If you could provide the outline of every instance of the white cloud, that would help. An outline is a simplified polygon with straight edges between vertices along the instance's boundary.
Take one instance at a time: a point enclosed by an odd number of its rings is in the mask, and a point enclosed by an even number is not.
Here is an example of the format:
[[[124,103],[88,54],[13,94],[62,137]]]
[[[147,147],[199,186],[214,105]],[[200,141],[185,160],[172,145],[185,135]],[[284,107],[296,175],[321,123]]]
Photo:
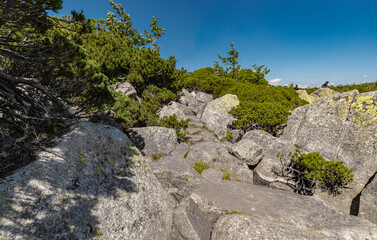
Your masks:
[[[366,75],[361,76],[364,78],[368,78],[370,76]]]
[[[279,78],[276,78],[271,80],[270,79],[269,84],[275,84],[281,81],[283,79]]]
[[[308,88],[309,87],[308,84],[304,85],[298,84],[298,87],[301,88]]]

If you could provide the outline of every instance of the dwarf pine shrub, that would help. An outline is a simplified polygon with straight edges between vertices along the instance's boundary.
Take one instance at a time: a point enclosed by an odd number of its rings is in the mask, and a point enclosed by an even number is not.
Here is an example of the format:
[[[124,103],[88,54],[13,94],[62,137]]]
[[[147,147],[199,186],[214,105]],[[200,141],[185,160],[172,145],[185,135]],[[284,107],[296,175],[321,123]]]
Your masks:
[[[292,180],[295,184],[294,188],[297,193],[304,195],[313,195],[316,188],[326,191],[334,196],[340,194],[342,188],[346,188],[348,184],[353,181],[354,175],[352,174],[353,170],[346,167],[342,161],[334,161],[336,160],[326,161],[318,152],[302,153],[296,148],[295,153],[289,153],[289,159],[283,163],[284,173],[288,178],[288,180]],[[278,154],[281,160],[285,157],[281,154]]]

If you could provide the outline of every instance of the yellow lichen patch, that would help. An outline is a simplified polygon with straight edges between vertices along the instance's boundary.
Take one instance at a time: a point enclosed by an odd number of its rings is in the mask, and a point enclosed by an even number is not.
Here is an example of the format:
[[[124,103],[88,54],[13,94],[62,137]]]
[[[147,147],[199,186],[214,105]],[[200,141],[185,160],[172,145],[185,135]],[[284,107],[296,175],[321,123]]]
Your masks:
[[[351,119],[356,123],[359,128],[363,128],[371,123],[373,123],[377,122],[377,103],[376,105],[375,100],[376,99],[371,96],[358,96],[354,102],[351,106],[351,109],[353,113]]]
[[[341,103],[346,101],[346,99],[344,98],[342,98],[338,100],[338,103]]]

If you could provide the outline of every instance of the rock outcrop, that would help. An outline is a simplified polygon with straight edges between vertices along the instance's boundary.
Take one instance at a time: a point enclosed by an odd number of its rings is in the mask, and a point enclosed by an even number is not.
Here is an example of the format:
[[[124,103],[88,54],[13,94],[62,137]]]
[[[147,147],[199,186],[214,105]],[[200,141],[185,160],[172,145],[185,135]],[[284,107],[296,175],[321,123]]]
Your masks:
[[[41,153],[36,160],[13,174],[10,179],[0,185],[1,203],[0,237],[6,239],[134,239],[169,239],[171,235],[171,228],[173,220],[173,209],[175,202],[171,196],[166,192],[151,171],[146,161],[125,134],[118,129],[90,123],[80,123],[58,141],[57,145]]]
[[[339,93],[329,88],[321,88],[308,95],[306,91],[307,90],[298,90],[297,92],[300,98],[307,101],[307,102],[312,103],[316,100],[322,98],[334,95],[339,94]]]
[[[194,200],[209,221],[214,225],[214,229],[212,239],[311,239],[316,236],[319,239],[377,239],[377,227],[366,220],[349,215],[322,200],[318,196],[311,197],[299,195],[286,191],[276,190],[241,182],[233,181],[224,181],[221,183],[207,183],[192,193],[190,197]],[[233,217],[232,214],[241,214],[241,216]]]
[[[357,207],[357,196],[367,183],[370,178],[377,172],[376,152],[377,146],[377,92],[371,92],[360,94],[356,90],[349,92],[340,94],[316,100],[313,104],[303,106],[295,109],[289,119],[285,130],[281,139],[294,144],[302,145],[307,151],[314,152],[320,152],[326,159],[343,161],[347,167],[352,168],[355,176],[354,181],[348,186],[351,188],[343,190],[342,194],[334,197],[321,193],[317,193],[325,200],[349,212],[357,212],[358,210],[352,208]]]
[[[231,109],[239,104],[239,101],[236,95],[227,94],[220,98],[214,100],[207,104],[201,117],[201,120],[206,123],[208,129],[212,131],[216,134],[219,139],[225,139],[228,131],[229,131],[228,127],[231,126],[232,122],[236,119],[228,113]]]
[[[264,131],[254,130],[246,133],[228,128],[234,119],[227,112],[239,103],[235,96],[229,95],[214,100],[208,94],[183,90],[178,102],[172,102],[160,111],[160,117],[176,114],[179,118],[190,119],[184,142],[179,143],[175,130],[161,127],[130,128],[126,131],[129,137],[114,128],[88,123],[80,123],[58,141],[56,146],[41,153],[36,161],[21,169],[0,185],[0,238],[11,239],[157,239],[177,240],[244,239],[360,239],[377,240],[377,226],[369,221],[376,222],[376,177],[372,177],[376,170],[376,147],[377,93],[359,94],[355,92],[317,99],[314,103],[294,110],[282,137],[277,138]],[[318,151],[328,159],[343,160],[347,166],[354,169],[356,182],[336,198],[330,198],[326,195],[312,196],[303,196],[293,193],[285,178],[278,176],[282,166],[278,153],[286,156],[295,150],[294,144],[302,145],[306,151]],[[351,204],[354,208],[353,213],[358,212],[363,219],[348,214]],[[343,208],[345,212],[335,206]]]

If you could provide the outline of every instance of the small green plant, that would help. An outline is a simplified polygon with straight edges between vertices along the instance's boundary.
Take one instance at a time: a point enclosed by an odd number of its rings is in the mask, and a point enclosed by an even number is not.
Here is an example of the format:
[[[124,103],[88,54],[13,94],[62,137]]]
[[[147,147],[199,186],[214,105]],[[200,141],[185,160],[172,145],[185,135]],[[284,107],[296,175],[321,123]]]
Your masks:
[[[206,163],[202,161],[197,161],[191,166],[200,174],[205,170],[209,168],[209,165]]]
[[[226,136],[226,141],[228,141],[232,139],[232,137],[233,137],[231,132],[228,132]]]
[[[211,159],[213,160],[211,161],[216,162],[217,160],[217,158],[215,157]]]
[[[80,155],[80,161],[82,164],[86,164],[86,160],[84,156],[82,155]]]
[[[232,210],[232,211],[225,213],[229,215],[232,214],[237,214],[246,215],[250,215],[246,213],[240,211]]]
[[[101,239],[103,235],[100,229],[99,229],[97,230],[96,231],[96,236],[100,239]]]
[[[153,160],[157,160],[161,158],[162,157],[162,153],[160,151],[159,153],[153,154],[152,157]]]
[[[224,173],[223,178],[223,180],[230,180],[230,171],[226,169],[221,168],[220,171]]]
[[[297,147],[295,152],[288,155],[288,161],[284,157],[280,152],[277,156],[279,157],[283,167],[282,175],[288,177],[288,180],[292,180],[295,184],[293,187],[298,194],[305,195],[313,195],[315,190],[317,187],[335,196],[341,193],[340,189],[347,187],[348,183],[353,181],[354,175],[352,174],[353,170],[346,167],[342,161],[327,161],[317,152],[305,153],[301,153]]]

